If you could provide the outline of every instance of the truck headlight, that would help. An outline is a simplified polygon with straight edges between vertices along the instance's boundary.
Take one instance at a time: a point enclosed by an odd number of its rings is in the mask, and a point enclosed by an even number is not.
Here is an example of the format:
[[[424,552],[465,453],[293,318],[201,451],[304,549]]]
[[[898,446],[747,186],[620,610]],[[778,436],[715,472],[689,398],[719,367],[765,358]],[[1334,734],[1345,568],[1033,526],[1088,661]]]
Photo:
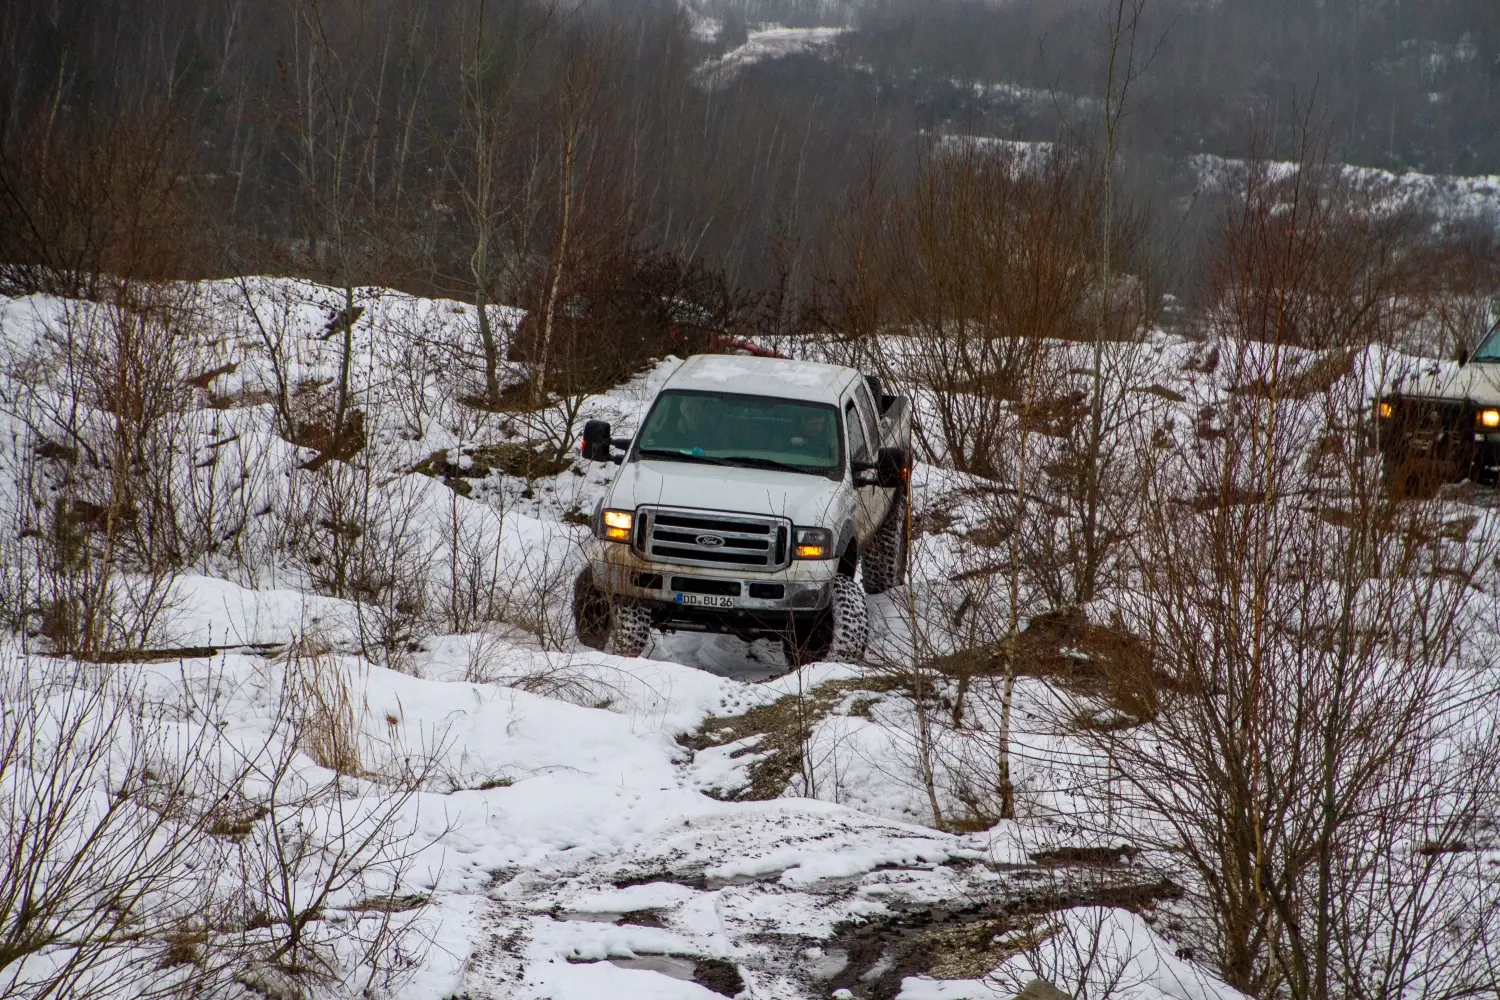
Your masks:
[[[1378,414],[1380,418],[1387,419],[1391,418],[1394,412],[1392,403],[1385,401],[1378,402]]]
[[[812,560],[832,558],[833,537],[831,530],[824,528],[795,528],[795,542],[794,555],[795,559]]]
[[[610,540],[626,542],[630,540],[631,534],[634,524],[634,517],[633,512],[620,510],[605,510],[602,515],[603,527],[603,537]]]
[[[1478,422],[1480,426],[1491,429],[1500,427],[1500,409],[1489,408],[1480,411],[1478,415]]]

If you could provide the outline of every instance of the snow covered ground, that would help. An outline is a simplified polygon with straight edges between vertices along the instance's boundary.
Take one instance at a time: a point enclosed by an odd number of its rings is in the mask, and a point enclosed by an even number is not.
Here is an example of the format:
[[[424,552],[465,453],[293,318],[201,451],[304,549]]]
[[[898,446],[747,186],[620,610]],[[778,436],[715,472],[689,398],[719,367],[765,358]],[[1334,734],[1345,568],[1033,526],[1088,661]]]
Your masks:
[[[385,873],[387,895],[414,894],[416,940],[393,995],[419,1000],[459,997],[516,1000],[861,997],[950,1000],[1008,997],[1035,975],[1069,985],[1112,983],[1115,997],[1203,1000],[1238,996],[1187,960],[1154,927],[1153,905],[1174,891],[1144,860],[1078,867],[1038,860],[1039,852],[1071,842],[1066,815],[1089,804],[1066,789],[1056,763],[1080,752],[1054,724],[1065,707],[1045,680],[1022,677],[1017,689],[1016,780],[1034,806],[1019,819],[957,834],[936,829],[911,742],[913,701],[868,668],[820,664],[789,672],[779,650],[723,637],[657,636],[644,658],[624,659],[575,647],[562,624],[582,533],[575,515],[589,510],[614,468],[578,462],[533,482],[493,470],[457,492],[412,467],[438,452],[461,468],[477,446],[524,438],[511,416],[467,411],[444,380],[444,344],[473,339],[471,306],[362,289],[355,331],[357,394],[369,415],[367,462],[377,467],[373,489],[407,512],[402,573],[428,580],[434,604],[453,599],[456,562],[476,552],[494,557],[497,585],[538,604],[534,615],[459,633],[430,628],[384,656],[369,643],[372,610],[361,601],[318,593],[317,568],[289,558],[267,526],[255,566],[209,556],[175,577],[143,647],[187,652],[117,666],[123,684],[150,693],[174,717],[204,711],[238,747],[274,744],[281,722],[278,695],[310,660],[348,694],[362,795],[378,796],[384,776],[420,770],[421,790],[400,802],[401,863]],[[325,336],[330,317],[344,307],[333,290],[302,282],[259,279],[206,286],[196,367],[232,364],[192,416],[196,442],[236,437],[269,470],[246,487],[247,523],[292,518],[307,496],[297,484],[314,452],[276,437],[269,394],[278,378],[309,385],[333,372],[337,339]],[[773,736],[758,732],[724,743],[707,738],[715,727],[793,703],[810,691],[827,695],[802,742],[802,762],[769,800],[744,798]],[[939,581],[952,571],[968,525],[964,478],[924,465],[914,475],[914,505],[948,516],[951,529],[925,537],[913,560],[917,579]],[[93,306],[37,297],[0,302],[0,339],[15,358],[39,348]],[[1172,409],[1186,430],[1224,389],[1189,371],[1193,345],[1163,339],[1152,347],[1157,373],[1179,373]],[[629,434],[676,359],[666,359],[626,384],[587,400],[582,412]],[[831,40],[833,32],[760,31],[720,69]],[[29,459],[18,403],[27,396],[10,373],[4,475],[12,482]],[[874,659],[903,645],[903,608],[885,596],[872,598]],[[11,641],[6,669],[86,685],[85,676]],[[945,812],[958,811],[963,789],[939,779],[935,791]],[[993,749],[961,738],[945,751],[956,757]],[[1132,908],[1098,903],[1109,892],[1137,893]],[[297,766],[313,777],[330,773],[304,756]],[[919,972],[902,965],[917,953],[933,956]],[[1080,966],[1087,941],[1103,959]],[[355,905],[352,887],[330,905]],[[306,805],[316,819],[336,804]]]
[[[547,653],[512,645],[498,651],[518,677],[562,666],[601,699],[594,706],[467,679],[469,639],[456,636],[431,639],[408,673],[386,670],[352,654],[336,658],[358,705],[363,767],[377,775],[420,746],[431,752],[438,783],[406,802],[400,827],[416,847],[401,888],[427,898],[418,918],[422,958],[397,995],[412,998],[474,997],[591,1000],[595,998],[711,997],[704,960],[728,963],[747,997],[826,997],[850,961],[844,930],[929,907],[974,908],[1022,899],[1069,877],[1028,861],[1028,840],[1042,835],[1012,823],[960,837],[898,818],[914,790],[897,748],[867,745],[849,757],[870,770],[841,776],[856,793],[828,792],[843,803],[802,797],[732,803],[704,793],[734,785],[754,755],[733,757],[735,746],[692,752],[677,741],[711,714],[722,718],[858,671],[824,664],[757,685],[654,659],[627,660],[592,652]],[[141,667],[164,697],[173,688],[219,691],[214,709],[242,746],[270,739],[284,658],[230,650],[216,656]],[[1190,999],[1234,995],[1170,953],[1146,925],[1128,911],[1083,909],[1064,915],[1085,933],[1106,933],[1112,959],[1129,966],[1130,997]],[[214,632],[282,640],[309,621],[309,600],[294,591],[244,591],[222,581],[184,580],[183,620],[213,622]],[[1061,941],[1039,971],[1018,955],[963,979],[903,976],[897,996],[911,1000],[998,997],[1040,972],[1062,982],[1077,974]],[[879,732],[879,724],[835,713],[817,739],[849,742],[835,730],[855,721]],[[337,601],[314,605],[319,615],[338,617]]]
[[[1376,168],[1342,165],[1339,170],[1352,191],[1370,198],[1378,210],[1394,212],[1406,209],[1426,210],[1445,222],[1469,220],[1492,220],[1500,210],[1500,175],[1469,176],[1422,173],[1411,171],[1399,174]],[[1246,161],[1205,154],[1190,156],[1187,162],[1204,186],[1236,190],[1242,188]],[[1268,165],[1272,179],[1295,172],[1296,164],[1279,160]]]

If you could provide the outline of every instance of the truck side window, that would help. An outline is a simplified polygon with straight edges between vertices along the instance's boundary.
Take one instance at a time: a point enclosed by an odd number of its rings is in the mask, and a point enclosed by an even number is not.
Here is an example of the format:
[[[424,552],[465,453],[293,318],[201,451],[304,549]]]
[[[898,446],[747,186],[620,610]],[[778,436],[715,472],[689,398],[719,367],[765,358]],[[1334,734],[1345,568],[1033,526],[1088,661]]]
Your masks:
[[[845,407],[845,415],[846,431],[849,442],[849,453],[852,460],[868,460],[868,449],[866,435],[854,401],[850,400]]]
[[[864,424],[868,440],[874,443],[874,447],[879,447],[880,441],[879,422],[867,386],[861,382],[855,392],[855,398],[864,420]]]

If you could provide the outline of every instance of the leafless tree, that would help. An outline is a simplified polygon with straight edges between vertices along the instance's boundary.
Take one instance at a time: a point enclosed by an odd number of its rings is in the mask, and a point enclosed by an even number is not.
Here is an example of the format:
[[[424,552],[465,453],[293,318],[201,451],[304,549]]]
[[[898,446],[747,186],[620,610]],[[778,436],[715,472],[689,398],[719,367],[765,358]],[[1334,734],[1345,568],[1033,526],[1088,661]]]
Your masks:
[[[208,809],[221,768],[216,730],[198,720],[182,720],[179,707],[153,699],[143,679],[126,671],[102,671],[81,664],[41,660],[18,654],[13,646],[6,650],[0,680],[6,710],[0,714],[0,847],[0,997],[30,1000],[78,996],[165,996],[203,984],[208,969],[161,966],[184,922],[191,919],[205,893],[201,864],[213,819]]]
[[[1348,295],[1318,303],[1286,254],[1303,242],[1362,256],[1367,249],[1300,202],[1316,189],[1292,176],[1280,208],[1226,219],[1226,241],[1279,239],[1287,250],[1271,274],[1242,256],[1230,273],[1215,271],[1225,292],[1251,285],[1265,294],[1223,294],[1217,327],[1224,434],[1175,436],[1151,451],[1141,529],[1131,544],[1137,582],[1120,605],[1173,680],[1156,711],[1128,719],[1086,697],[1077,706],[1084,739],[1110,767],[1098,788],[1123,783],[1101,826],[1178,864],[1205,932],[1197,942],[1230,984],[1252,994],[1316,997],[1468,996],[1483,988],[1477,957],[1496,932],[1494,886],[1475,877],[1471,846],[1497,805],[1494,770],[1475,765],[1500,747],[1488,592],[1494,535],[1483,511],[1466,515],[1440,500],[1394,501],[1380,488],[1380,468],[1359,430],[1366,384],[1380,384],[1380,353],[1358,350],[1344,317],[1357,305]],[[1338,345],[1339,350],[1312,356],[1291,345],[1295,342]],[[1361,326],[1365,345],[1391,335],[1390,326]],[[1319,263],[1323,274],[1354,266],[1336,258]]]

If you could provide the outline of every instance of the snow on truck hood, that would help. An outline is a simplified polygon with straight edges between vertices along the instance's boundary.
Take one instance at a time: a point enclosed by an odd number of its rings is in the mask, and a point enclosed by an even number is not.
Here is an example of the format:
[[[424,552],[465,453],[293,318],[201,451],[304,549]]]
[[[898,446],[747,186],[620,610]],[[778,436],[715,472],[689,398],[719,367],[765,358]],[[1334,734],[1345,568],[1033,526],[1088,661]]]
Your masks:
[[[668,379],[662,388],[748,394],[833,404],[837,405],[844,387],[861,377],[855,369],[824,363],[739,355],[696,355],[681,364]]]
[[[605,507],[630,510],[640,505],[658,505],[789,517],[796,525],[836,527],[843,514],[844,492],[837,483],[823,476],[758,469],[656,460],[641,460],[625,464],[605,500]]]
[[[1401,387],[1401,392],[1414,396],[1438,397],[1448,399],[1470,399],[1477,403],[1500,406],[1500,363],[1486,362],[1472,362],[1461,367],[1450,363],[1424,364],[1420,372],[1409,377]]]

